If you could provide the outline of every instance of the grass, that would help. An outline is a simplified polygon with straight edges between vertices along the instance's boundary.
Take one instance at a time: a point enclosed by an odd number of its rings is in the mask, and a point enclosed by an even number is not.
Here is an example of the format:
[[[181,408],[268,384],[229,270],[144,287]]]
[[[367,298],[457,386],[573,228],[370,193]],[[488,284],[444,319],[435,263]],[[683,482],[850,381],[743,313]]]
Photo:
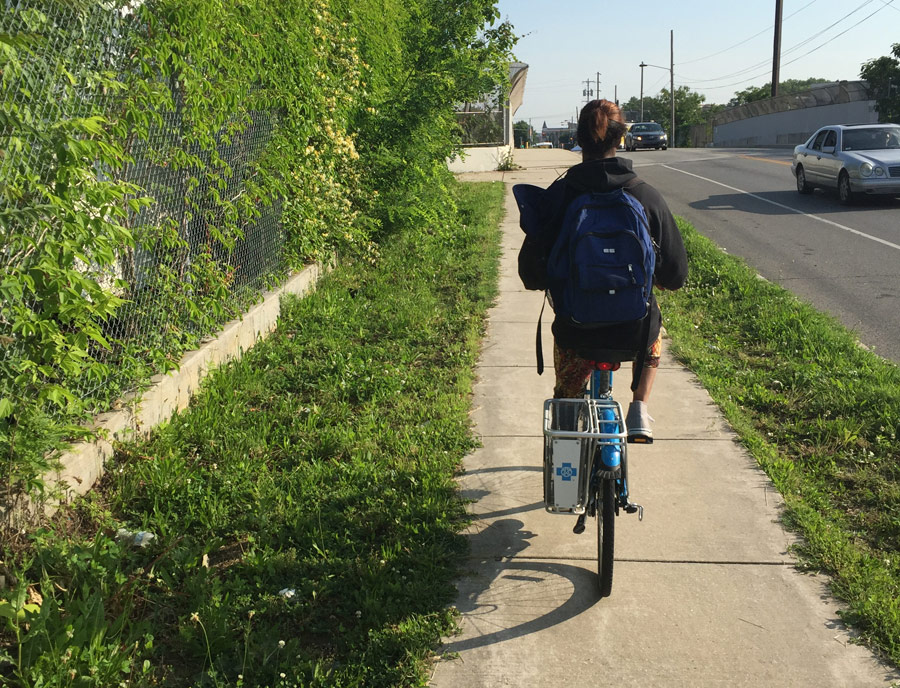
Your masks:
[[[452,582],[464,543],[459,533],[466,516],[452,479],[461,459],[474,445],[468,421],[469,394],[485,310],[494,295],[503,186],[483,184],[457,186],[459,212],[441,226],[404,233],[385,242],[378,265],[346,264],[327,277],[311,297],[286,301],[277,332],[238,361],[214,372],[193,404],[147,442],[123,446],[99,490],[31,537],[27,547],[4,553],[2,572],[13,585],[0,604],[5,658],[2,685],[83,686],[424,686],[429,653],[454,626]],[[788,523],[804,534],[803,561],[832,574],[835,592],[849,605],[846,616],[872,644],[900,662],[900,490],[897,437],[900,421],[900,368],[859,347],[852,334],[721,251],[681,221],[691,261],[691,278],[683,291],[660,294],[675,355],[699,375],[749,449],[785,496]],[[147,547],[134,546],[122,528],[156,535]]]
[[[787,522],[805,536],[800,552],[806,565],[827,571],[833,578],[833,591],[849,605],[844,617],[862,631],[866,640],[900,663],[900,445],[900,368],[860,346],[853,335],[832,318],[817,311],[778,286],[763,280],[741,260],[728,255],[679,219],[690,257],[690,278],[683,291],[663,293],[660,298],[674,354],[698,375],[748,448],[785,497]]]
[[[503,185],[455,185],[442,224],[394,235],[383,244],[377,265],[361,263],[338,267],[308,298],[285,300],[278,330],[241,359],[212,373],[190,407],[145,442],[122,446],[99,490],[32,536],[27,546],[3,556],[16,585],[0,606],[0,618],[6,625],[3,685],[76,686],[423,686],[427,658],[442,636],[454,628],[452,581],[465,543],[459,532],[467,516],[452,479],[461,460],[474,446],[468,417],[470,389],[485,312],[495,292]],[[152,532],[156,539],[142,548],[121,530]]]

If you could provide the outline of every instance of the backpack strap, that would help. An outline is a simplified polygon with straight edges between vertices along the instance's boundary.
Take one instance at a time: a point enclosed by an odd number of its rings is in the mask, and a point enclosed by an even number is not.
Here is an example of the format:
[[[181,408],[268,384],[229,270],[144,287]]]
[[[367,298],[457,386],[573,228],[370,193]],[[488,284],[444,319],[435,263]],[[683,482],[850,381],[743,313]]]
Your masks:
[[[562,200],[554,215],[549,222],[550,235],[544,238],[546,248],[549,254],[549,247],[555,244],[564,216],[569,204],[574,198],[574,191],[569,184],[564,170],[556,179],[563,178],[564,188]],[[545,369],[543,357],[542,336],[542,323],[543,315],[548,299],[549,290],[545,290],[540,313],[536,329],[536,365],[538,375],[542,375]]]
[[[542,306],[537,325],[536,334],[536,346],[537,372],[539,376],[543,374],[544,370],[543,352],[542,345],[542,319],[547,300],[547,292],[545,289]]]
[[[652,313],[649,307],[648,312],[642,323],[641,346],[637,354],[633,371],[633,377],[631,387],[632,392],[636,391],[645,366],[650,343],[651,319]],[[627,181],[622,188],[629,192],[635,187],[645,183],[645,181],[636,176]],[[658,252],[658,248],[650,235],[653,242],[654,250]]]
[[[648,307],[648,312],[642,324],[641,347],[638,352],[633,371],[633,377],[631,387],[632,393],[637,390],[646,361],[650,340],[650,331],[651,329],[650,320],[652,313]]]

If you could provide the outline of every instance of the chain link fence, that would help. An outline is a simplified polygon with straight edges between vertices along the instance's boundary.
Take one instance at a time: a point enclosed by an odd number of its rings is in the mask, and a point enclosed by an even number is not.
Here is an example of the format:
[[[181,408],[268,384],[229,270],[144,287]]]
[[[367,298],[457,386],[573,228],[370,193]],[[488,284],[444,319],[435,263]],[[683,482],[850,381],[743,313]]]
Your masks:
[[[478,103],[463,103],[456,110],[457,121],[462,133],[461,143],[465,146],[500,146],[510,144],[509,137],[509,108],[504,106],[499,95]]]
[[[113,247],[114,259],[102,260],[88,250],[75,256],[73,268],[123,302],[112,316],[98,320],[101,335],[85,342],[87,356],[102,364],[87,374],[70,372],[63,363],[41,369],[42,380],[65,387],[95,412],[108,409],[120,395],[154,374],[172,368],[183,353],[238,313],[286,273],[280,201],[259,204],[246,216],[233,217],[235,202],[253,191],[254,163],[271,141],[278,113],[250,112],[243,122],[222,131],[213,145],[199,145],[187,133],[181,84],[174,78],[169,83],[173,107],[157,112],[147,133],[121,142],[129,162],[117,169],[97,163],[83,187],[90,190],[92,182],[126,182],[139,188],[134,197],[150,197],[152,203],[133,206],[121,222],[134,240]],[[12,274],[39,281],[51,244],[56,251],[66,227],[78,225],[87,233],[102,213],[87,195],[81,200],[82,219],[57,217],[59,209],[44,201],[59,184],[60,157],[67,149],[53,145],[54,137],[72,121],[99,116],[114,121],[123,98],[110,82],[128,83],[126,67],[134,33],[141,29],[131,10],[101,3],[5,0],[0,25],[2,82],[0,104],[0,280]],[[14,387],[25,357],[20,322],[45,318],[51,305],[28,291],[3,290],[0,315],[0,400]],[[61,297],[52,299],[57,324],[64,334],[66,299],[86,298],[84,293],[64,294],[69,285],[59,284]],[[215,168],[216,175],[197,173],[202,168]]]

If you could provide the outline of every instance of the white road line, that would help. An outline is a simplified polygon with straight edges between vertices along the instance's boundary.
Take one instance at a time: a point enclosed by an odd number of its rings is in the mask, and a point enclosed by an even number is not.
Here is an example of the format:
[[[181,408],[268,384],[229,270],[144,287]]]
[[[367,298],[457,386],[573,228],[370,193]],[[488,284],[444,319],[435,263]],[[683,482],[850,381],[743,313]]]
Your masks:
[[[900,245],[891,242],[865,233],[815,215],[793,208],[765,198],[753,193],[742,190],[708,178],[666,165],[660,165],[663,167],[725,188],[754,198],[794,213],[802,215],[851,233],[885,245],[895,249],[900,250]]]

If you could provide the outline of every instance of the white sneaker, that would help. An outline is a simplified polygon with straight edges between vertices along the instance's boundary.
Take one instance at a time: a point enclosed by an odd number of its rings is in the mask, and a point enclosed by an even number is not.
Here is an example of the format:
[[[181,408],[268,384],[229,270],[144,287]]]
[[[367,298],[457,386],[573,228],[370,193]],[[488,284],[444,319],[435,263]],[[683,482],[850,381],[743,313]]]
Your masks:
[[[628,436],[627,441],[630,443],[644,443],[648,444],[653,442],[652,430],[649,423],[654,420],[649,414],[646,403],[639,401],[634,401],[630,403],[626,417],[626,424]]]

